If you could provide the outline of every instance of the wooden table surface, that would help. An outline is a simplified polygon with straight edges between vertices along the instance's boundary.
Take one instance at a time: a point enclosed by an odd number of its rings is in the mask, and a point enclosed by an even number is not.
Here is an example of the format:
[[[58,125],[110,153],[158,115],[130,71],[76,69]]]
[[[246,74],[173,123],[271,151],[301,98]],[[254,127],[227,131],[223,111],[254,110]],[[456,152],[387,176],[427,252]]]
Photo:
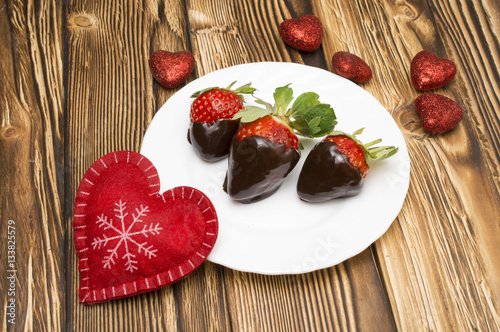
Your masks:
[[[4,0],[0,2],[0,194],[1,198],[0,297],[2,303],[0,330],[73,331],[234,331],[499,331],[500,327],[500,1],[491,0],[372,1],[368,0],[178,1],[28,1]],[[373,80],[360,86],[376,97],[394,118],[405,138],[411,161],[410,187],[403,208],[389,230],[364,252],[338,265],[308,274],[270,276],[240,272],[208,262],[181,281],[153,292],[93,306],[80,306],[77,291],[79,279],[72,227],[73,204],[78,184],[87,168],[102,155],[117,150],[139,151],[144,134],[158,109],[179,89],[165,89],[154,80],[148,66],[149,55],[158,49],[193,52],[197,64],[187,83],[208,73],[237,64],[263,61],[294,62],[332,70],[331,57],[337,51],[351,51],[366,60],[374,70]],[[458,127],[445,135],[431,136],[421,128],[413,103],[419,93],[410,82],[410,61],[423,48],[455,62],[458,74],[450,84],[435,91],[456,100],[466,112]],[[302,53],[283,44],[277,29],[282,20],[314,13],[324,24],[323,45],[314,53]],[[7,240],[13,234],[15,241],[15,282],[11,283]],[[7,305],[13,297],[15,301],[15,324],[10,324]]]

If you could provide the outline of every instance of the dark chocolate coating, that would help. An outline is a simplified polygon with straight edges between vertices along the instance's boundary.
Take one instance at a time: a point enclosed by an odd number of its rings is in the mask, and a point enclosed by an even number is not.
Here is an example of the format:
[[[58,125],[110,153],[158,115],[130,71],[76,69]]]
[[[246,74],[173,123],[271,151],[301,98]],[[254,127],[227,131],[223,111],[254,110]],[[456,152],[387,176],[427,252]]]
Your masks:
[[[349,163],[348,158],[337,149],[337,145],[334,142],[324,141],[317,144],[310,152],[305,161],[299,176],[297,186],[297,193],[302,200],[309,202],[321,202],[336,198],[343,197],[353,196],[359,193],[364,183],[364,179],[359,169],[353,166]]]
[[[196,152],[200,158],[206,161],[213,162],[223,159],[228,156],[232,139],[238,130],[240,125],[240,120],[220,119],[211,124],[196,122],[191,123],[188,133],[188,140],[193,146]]]
[[[223,187],[225,192],[232,198],[243,203],[249,203],[258,201],[268,197],[275,193],[281,186],[285,178],[293,169],[297,163],[300,157],[300,153],[294,148],[286,148],[284,145],[276,143],[266,138],[258,136],[250,136],[241,141],[234,139],[232,144],[228,161],[228,169]]]

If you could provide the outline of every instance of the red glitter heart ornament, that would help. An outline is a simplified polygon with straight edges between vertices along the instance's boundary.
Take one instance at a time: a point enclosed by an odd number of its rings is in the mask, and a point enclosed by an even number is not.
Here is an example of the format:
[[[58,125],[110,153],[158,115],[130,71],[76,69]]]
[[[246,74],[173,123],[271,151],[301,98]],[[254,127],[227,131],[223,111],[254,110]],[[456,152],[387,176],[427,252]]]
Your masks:
[[[140,154],[129,151],[119,151],[102,156],[86,172],[79,186],[75,201],[73,226],[75,247],[79,258],[80,285],[79,290],[79,301],[84,304],[92,304],[133,295],[154,290],[179,280],[197,268],[206,258],[214,246],[218,232],[218,221],[215,209],[210,200],[199,190],[189,187],[176,187],[159,195],[160,184],[157,171],[150,161]]]
[[[428,132],[434,134],[443,134],[453,129],[461,120],[463,116],[463,110],[458,103],[442,95],[434,93],[425,93],[416,98],[415,103],[416,109],[420,116],[420,121],[423,128]]]
[[[186,80],[194,69],[195,60],[192,54],[186,51],[182,51],[173,53],[168,51],[158,50],[151,55],[149,59],[149,66],[154,77],[158,82],[160,84],[166,88],[174,88],[178,86]]]
[[[332,58],[332,65],[335,72],[339,75],[343,77],[351,80],[357,83],[364,83],[369,81],[372,77],[372,71],[369,65],[359,57],[349,52],[339,51],[334,54]]]
[[[323,36],[323,28],[319,19],[313,15],[308,14],[297,18],[284,20],[279,27],[279,33],[284,42],[290,46],[299,50],[310,52],[315,51],[321,44]]]
[[[410,69],[412,82],[415,88],[422,91],[426,91],[436,89],[442,87],[451,81],[455,77],[456,71],[456,65],[450,60],[440,58],[430,51],[425,50],[416,54],[412,60]]]

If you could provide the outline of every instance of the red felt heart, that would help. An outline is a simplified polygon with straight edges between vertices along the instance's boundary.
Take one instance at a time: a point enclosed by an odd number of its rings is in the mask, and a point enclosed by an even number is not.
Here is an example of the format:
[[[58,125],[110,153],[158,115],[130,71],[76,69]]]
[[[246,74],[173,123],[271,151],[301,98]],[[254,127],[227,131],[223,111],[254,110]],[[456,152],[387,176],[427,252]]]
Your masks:
[[[288,19],[282,22],[279,27],[279,32],[281,37],[285,43],[299,50],[311,52],[319,48],[323,37],[323,30],[322,25],[319,19],[313,15],[304,15],[304,16],[292,19]]]
[[[199,266],[213,249],[218,233],[218,221],[215,209],[208,197],[198,190],[190,187],[178,187],[159,194],[160,183],[157,171],[151,162],[140,154],[129,151],[119,151],[102,156],[86,172],[79,186],[75,200],[73,228],[75,245],[79,260],[80,283],[79,298],[83,304],[93,304],[157,289],[181,279]]]
[[[412,60],[410,69],[412,82],[415,88],[422,91],[426,91],[439,88],[450,82],[454,77],[456,73],[456,66],[451,60],[439,58],[432,52],[424,50],[416,54]]]
[[[175,88],[185,81],[189,76],[193,70],[195,62],[195,60],[192,54],[186,51],[182,51],[173,53],[167,51],[159,50],[152,54],[149,59],[149,65],[154,78],[163,86],[167,88]]]
[[[463,110],[458,103],[442,95],[434,93],[425,93],[416,98],[415,104],[416,109],[420,116],[420,121],[423,128],[428,132],[434,134],[441,134],[449,131],[455,127],[461,120],[463,116]]]
[[[332,65],[335,72],[339,75],[343,77],[351,80],[355,82],[360,83],[368,82],[372,77],[372,71],[368,64],[360,58],[352,53],[340,51],[335,53],[332,58]]]

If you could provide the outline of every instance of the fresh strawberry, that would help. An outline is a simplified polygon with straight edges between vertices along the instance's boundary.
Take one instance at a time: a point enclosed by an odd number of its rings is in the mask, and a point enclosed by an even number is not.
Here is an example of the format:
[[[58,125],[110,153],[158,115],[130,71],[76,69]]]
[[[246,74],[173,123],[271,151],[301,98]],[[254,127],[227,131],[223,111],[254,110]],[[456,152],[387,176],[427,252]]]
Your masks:
[[[190,127],[188,133],[188,141],[192,144],[201,159],[212,162],[225,158],[228,154],[232,138],[239,128],[240,122],[232,119],[235,114],[243,108],[244,99],[242,94],[251,94],[256,90],[251,87],[251,83],[244,85],[234,90],[230,90],[235,81],[229,87],[225,88],[212,87],[195,93],[190,97],[195,98],[191,106],[190,115]]]
[[[363,128],[350,135],[337,131],[331,133],[313,147],[306,159],[299,175],[297,186],[297,193],[302,200],[309,202],[321,202],[336,198],[352,196],[356,195],[360,192],[369,168],[370,161],[385,159],[395,154],[398,150],[395,146],[390,146],[370,147],[382,141],[379,139],[367,144],[361,143],[355,136],[362,133]]]
[[[317,94],[310,92],[306,92],[297,98],[291,108],[287,109],[293,98],[293,90],[288,85],[276,89],[274,94],[275,106],[258,99],[257,102],[266,107],[247,106],[234,117],[240,119],[243,124],[233,139],[228,160],[228,169],[223,187],[232,199],[245,203],[259,201],[271,195],[279,189],[285,178],[294,168],[300,157],[299,147],[300,143],[294,131],[305,137],[320,137],[331,131],[336,123],[335,113],[329,105],[320,103]]]

